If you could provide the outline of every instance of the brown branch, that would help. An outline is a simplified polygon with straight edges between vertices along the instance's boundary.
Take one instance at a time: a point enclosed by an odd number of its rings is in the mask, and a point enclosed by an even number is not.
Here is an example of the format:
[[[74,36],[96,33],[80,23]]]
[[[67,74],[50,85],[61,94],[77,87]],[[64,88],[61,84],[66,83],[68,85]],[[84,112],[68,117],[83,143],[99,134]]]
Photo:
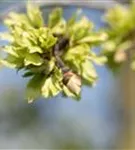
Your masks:
[[[69,39],[65,37],[58,36],[59,40],[58,38],[58,41],[53,48],[53,53],[55,57],[57,62],[57,65],[60,69],[61,67],[62,72],[64,73],[69,71],[70,70],[65,64],[61,58],[62,53],[63,55],[63,50],[66,48],[69,43]]]

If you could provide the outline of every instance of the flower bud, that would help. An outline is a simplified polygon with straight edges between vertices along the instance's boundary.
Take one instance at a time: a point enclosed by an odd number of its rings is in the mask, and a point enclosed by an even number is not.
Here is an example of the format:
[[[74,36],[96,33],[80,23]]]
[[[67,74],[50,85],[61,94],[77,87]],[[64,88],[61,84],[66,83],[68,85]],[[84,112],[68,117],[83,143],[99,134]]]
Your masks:
[[[114,57],[114,60],[119,63],[123,62],[127,59],[127,55],[126,55],[125,51],[117,51]]]
[[[63,81],[64,83],[70,91],[77,95],[79,95],[81,90],[81,80],[80,76],[79,76],[74,73],[70,71],[64,74],[64,80]]]

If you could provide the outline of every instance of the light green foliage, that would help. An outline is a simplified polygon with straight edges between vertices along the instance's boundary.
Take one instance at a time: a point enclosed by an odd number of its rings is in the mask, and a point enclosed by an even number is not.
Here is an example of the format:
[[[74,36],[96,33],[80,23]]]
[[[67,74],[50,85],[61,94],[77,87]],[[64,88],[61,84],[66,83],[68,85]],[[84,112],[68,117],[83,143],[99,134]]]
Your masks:
[[[48,25],[51,29],[52,32],[56,34],[65,34],[66,30],[66,22],[62,15],[63,12],[61,8],[56,8],[56,10],[55,8],[49,16],[48,19]]]
[[[127,54],[128,52],[129,54],[128,50],[131,50],[135,48],[134,46],[135,38],[135,2],[132,2],[129,6],[117,5],[113,8],[108,10],[108,11],[105,16],[105,20],[108,25],[108,26],[106,30],[108,33],[109,37],[107,41],[103,44],[103,54],[104,54],[108,57],[108,61],[107,65],[113,70],[116,71],[123,63],[125,61],[128,59]],[[134,57],[133,57],[131,61],[131,65],[132,69],[134,69],[133,65],[135,60]]]
[[[63,76],[62,78],[62,74],[61,70],[56,67],[55,69],[54,67],[54,73],[49,76],[51,77],[49,77],[45,80],[41,89],[42,92],[44,97],[46,98],[50,97],[55,96],[62,90],[61,84],[62,80]]]
[[[40,27],[44,26],[44,22],[42,16],[42,14],[39,8],[39,7],[34,6],[30,3],[32,2],[28,2],[27,7],[27,14],[30,21],[33,26],[37,28]]]
[[[8,14],[10,15],[4,21],[8,28],[8,32],[0,34],[0,39],[9,41],[8,45],[1,47],[2,50],[6,53],[6,57],[1,59],[0,63],[8,67],[14,68],[17,70],[23,69],[24,72],[23,77],[30,77],[30,81],[28,82],[26,95],[29,103],[41,96],[48,98],[53,97],[57,95],[61,92],[65,95],[76,99],[80,99],[81,88],[82,84],[93,85],[98,77],[93,63],[96,63],[100,65],[104,64],[106,61],[106,57],[97,54],[91,49],[95,46],[103,42],[107,39],[107,35],[104,31],[96,32],[94,30],[94,25],[88,18],[84,16],[79,20],[77,21],[78,14],[73,15],[67,22],[63,17],[63,13],[61,8],[56,8],[49,14],[48,19],[48,25],[47,22],[44,26],[44,20],[41,12],[38,7],[33,5],[29,2],[27,6],[27,14],[20,14],[12,12]],[[67,44],[60,49],[60,45],[58,45],[59,41],[63,38],[67,38],[68,40]],[[62,67],[63,66],[59,65],[58,59],[70,70],[64,72]],[[56,56],[55,51],[58,51]]]

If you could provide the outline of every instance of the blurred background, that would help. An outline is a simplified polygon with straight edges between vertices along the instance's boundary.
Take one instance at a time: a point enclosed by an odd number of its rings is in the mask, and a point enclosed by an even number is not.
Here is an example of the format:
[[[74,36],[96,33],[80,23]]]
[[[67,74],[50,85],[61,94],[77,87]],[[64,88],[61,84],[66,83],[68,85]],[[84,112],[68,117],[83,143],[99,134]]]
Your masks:
[[[18,74],[13,70],[5,68],[1,68],[0,73],[0,148],[3,149],[43,149],[90,149],[94,150],[101,149],[105,150],[114,149],[135,149],[134,138],[135,140],[135,132],[134,128],[135,122],[135,101],[134,103],[135,96],[134,92],[135,88],[135,74],[129,71],[128,61],[119,74],[115,75],[105,67],[101,67],[95,66],[99,75],[99,79],[96,86],[92,88],[84,86],[82,92],[82,99],[78,102],[68,98],[64,98],[60,95],[52,99],[41,99],[31,104],[28,104],[25,98],[25,88],[27,80],[22,78],[21,73]],[[104,26],[102,19],[104,12],[103,7],[109,7],[116,2],[106,1],[97,1],[95,2],[88,0],[84,2],[80,1],[71,1],[75,3],[73,4],[69,1],[36,1],[41,3],[44,16],[47,15],[54,7],[59,6],[63,7],[64,11],[64,17],[68,19],[78,8],[81,8],[86,16],[96,24],[96,30]],[[0,14],[1,18],[10,10],[14,10],[23,11],[25,6],[24,1],[18,1],[0,0]],[[3,24],[1,19],[0,28],[0,32],[6,31],[6,28]]]

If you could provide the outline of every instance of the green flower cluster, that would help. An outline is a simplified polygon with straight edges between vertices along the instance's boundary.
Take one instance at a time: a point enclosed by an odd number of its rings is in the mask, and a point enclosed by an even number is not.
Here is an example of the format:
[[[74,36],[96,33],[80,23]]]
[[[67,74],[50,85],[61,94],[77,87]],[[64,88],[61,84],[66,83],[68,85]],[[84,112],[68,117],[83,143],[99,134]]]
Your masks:
[[[104,49],[103,54],[107,56],[108,57],[108,61],[107,64],[113,71],[117,71],[122,64],[128,59],[128,53],[132,54],[130,59],[131,63],[131,67],[134,71],[135,69],[135,53],[132,53],[132,51],[135,47],[135,6],[135,2],[131,2],[129,6],[129,7],[121,5],[120,4],[108,10],[108,11],[105,16],[105,20],[108,26],[106,29],[106,33],[107,32],[109,37],[107,41],[104,43],[103,48]]]
[[[48,21],[49,22],[45,23],[40,10],[37,6],[28,3],[27,8],[27,13],[21,14],[11,12],[8,16],[4,21],[7,26],[9,30],[7,33],[1,33],[1,39],[9,40],[8,45],[2,47],[1,49],[6,53],[6,57],[0,60],[0,62],[6,66],[13,68],[19,71],[21,68],[24,72],[23,77],[29,77],[30,81],[28,82],[26,94],[29,102],[31,102],[41,96],[46,98],[53,97],[57,95],[61,92],[65,95],[76,99],[80,99],[81,88],[82,84],[89,85],[93,85],[97,78],[97,74],[94,67],[93,62],[98,64],[102,64],[106,61],[106,57],[99,55],[92,51],[92,47],[102,43],[107,39],[107,34],[102,31],[95,32],[94,29],[93,24],[87,17],[83,16],[78,20],[78,13],[74,14],[67,22],[63,17],[61,8],[57,8],[52,11],[48,16]]]

